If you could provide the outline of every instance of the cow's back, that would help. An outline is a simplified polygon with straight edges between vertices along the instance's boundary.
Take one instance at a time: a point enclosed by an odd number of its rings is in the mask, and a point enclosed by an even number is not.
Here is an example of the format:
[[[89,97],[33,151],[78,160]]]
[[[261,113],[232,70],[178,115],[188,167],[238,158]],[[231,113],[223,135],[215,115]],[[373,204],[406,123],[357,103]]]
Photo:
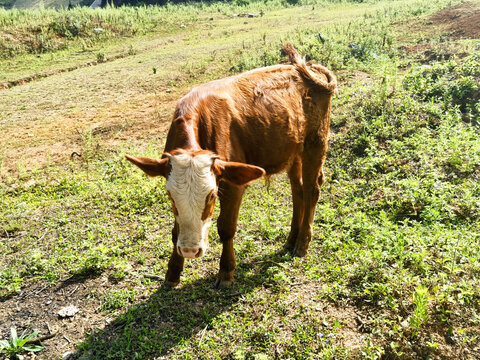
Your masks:
[[[180,100],[175,113],[176,118],[187,118],[195,122],[198,129],[198,140],[200,148],[211,150],[227,160],[243,162],[263,167],[269,175],[283,170],[291,161],[293,157],[301,151],[308,127],[305,121],[315,115],[315,95],[292,65],[277,65],[251,71],[198,86]]]

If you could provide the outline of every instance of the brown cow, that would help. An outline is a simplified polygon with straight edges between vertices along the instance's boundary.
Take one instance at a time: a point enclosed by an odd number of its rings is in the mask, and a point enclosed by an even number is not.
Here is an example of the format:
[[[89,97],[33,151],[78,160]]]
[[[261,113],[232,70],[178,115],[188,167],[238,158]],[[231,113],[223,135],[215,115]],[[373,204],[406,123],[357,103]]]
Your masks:
[[[305,256],[311,239],[313,218],[320,188],[324,181],[322,167],[326,157],[330,118],[331,98],[336,89],[336,78],[327,68],[314,64],[306,64],[291,44],[286,44],[284,49],[293,65],[278,65],[257,69],[224,79],[212,81],[194,88],[178,102],[166,141],[165,152],[160,160],[126,155],[127,159],[151,176],[162,176],[166,178],[166,191],[171,200],[176,222],[172,231],[173,249],[166,276],[166,283],[173,286],[179,283],[184,264],[184,258],[198,258],[205,252],[216,197],[220,199],[220,214],[217,222],[218,232],[223,246],[217,283],[218,288],[228,286],[233,282],[235,263],[233,243],[242,196],[248,183],[259,178],[286,170],[291,183],[293,203],[293,214],[290,233],[285,247],[296,256]]]

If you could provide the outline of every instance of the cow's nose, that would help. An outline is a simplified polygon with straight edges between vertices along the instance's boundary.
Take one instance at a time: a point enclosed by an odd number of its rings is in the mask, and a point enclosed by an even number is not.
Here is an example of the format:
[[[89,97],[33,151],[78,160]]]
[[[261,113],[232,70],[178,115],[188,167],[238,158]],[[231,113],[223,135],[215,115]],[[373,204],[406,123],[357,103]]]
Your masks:
[[[203,254],[203,249],[200,247],[193,248],[189,248],[178,246],[177,247],[177,251],[179,255],[185,258],[197,258],[202,256]]]

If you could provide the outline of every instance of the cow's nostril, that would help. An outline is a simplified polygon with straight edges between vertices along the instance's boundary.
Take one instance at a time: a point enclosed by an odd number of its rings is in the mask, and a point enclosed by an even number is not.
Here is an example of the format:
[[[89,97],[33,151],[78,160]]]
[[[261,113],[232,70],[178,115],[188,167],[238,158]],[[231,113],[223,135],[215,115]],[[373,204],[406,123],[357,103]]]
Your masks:
[[[177,251],[179,255],[185,258],[197,258],[203,255],[203,249],[201,248],[184,248],[180,246],[177,246]]]

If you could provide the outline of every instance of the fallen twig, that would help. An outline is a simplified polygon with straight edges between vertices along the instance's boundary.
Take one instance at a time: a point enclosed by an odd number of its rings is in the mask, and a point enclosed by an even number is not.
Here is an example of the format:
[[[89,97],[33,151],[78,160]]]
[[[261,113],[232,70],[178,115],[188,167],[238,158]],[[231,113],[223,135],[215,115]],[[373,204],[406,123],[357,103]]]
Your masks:
[[[163,277],[156,275],[147,274],[143,274],[144,277],[150,279],[160,281],[164,280]]]
[[[31,291],[33,292],[29,294],[31,295],[33,293],[35,293],[35,295],[38,295],[50,286],[48,285],[43,286],[41,289],[35,291]]]
[[[69,296],[70,296],[78,290],[79,286],[78,284],[68,295]]]
[[[208,323],[202,331],[201,337],[199,341],[199,346],[200,346],[203,340],[205,334],[208,327]]]
[[[49,230],[45,231],[43,235],[39,238],[38,239],[37,241],[40,242],[45,236],[48,232],[48,231]]]
[[[29,340],[24,344],[36,344],[41,343],[41,342],[52,338],[56,336],[56,333],[52,333],[54,334],[51,334],[39,337],[34,339]]]
[[[240,292],[235,292],[237,293],[228,294],[224,294],[225,297],[235,297],[243,294]]]

